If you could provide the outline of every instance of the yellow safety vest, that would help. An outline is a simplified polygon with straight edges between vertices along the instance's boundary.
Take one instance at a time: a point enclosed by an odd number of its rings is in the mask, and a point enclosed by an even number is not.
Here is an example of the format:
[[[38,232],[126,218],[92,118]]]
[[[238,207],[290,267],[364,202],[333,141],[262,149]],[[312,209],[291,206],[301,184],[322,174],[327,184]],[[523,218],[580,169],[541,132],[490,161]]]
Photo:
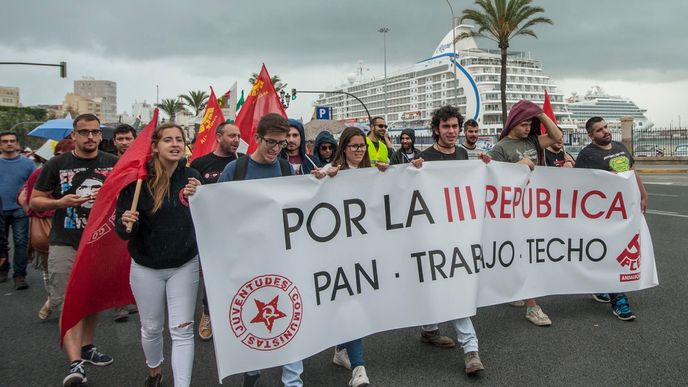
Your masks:
[[[370,161],[371,161],[371,165],[375,165],[379,162],[387,164],[389,163],[388,155],[388,151],[386,146],[382,140],[378,142],[379,146],[377,150],[372,141],[369,137],[366,136],[366,140],[368,153]]]

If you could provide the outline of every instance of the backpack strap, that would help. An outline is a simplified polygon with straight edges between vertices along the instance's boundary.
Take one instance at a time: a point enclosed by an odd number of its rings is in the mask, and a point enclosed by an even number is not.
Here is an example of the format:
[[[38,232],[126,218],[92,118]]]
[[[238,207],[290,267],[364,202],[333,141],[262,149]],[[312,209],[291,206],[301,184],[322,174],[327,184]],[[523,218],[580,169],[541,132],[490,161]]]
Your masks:
[[[282,158],[278,158],[280,164],[280,168],[282,176],[290,176],[291,174],[291,169],[288,160]]]
[[[237,160],[233,178],[234,181],[242,180],[246,180],[245,179],[247,173],[248,163],[248,157],[250,157],[245,155],[240,157]]]

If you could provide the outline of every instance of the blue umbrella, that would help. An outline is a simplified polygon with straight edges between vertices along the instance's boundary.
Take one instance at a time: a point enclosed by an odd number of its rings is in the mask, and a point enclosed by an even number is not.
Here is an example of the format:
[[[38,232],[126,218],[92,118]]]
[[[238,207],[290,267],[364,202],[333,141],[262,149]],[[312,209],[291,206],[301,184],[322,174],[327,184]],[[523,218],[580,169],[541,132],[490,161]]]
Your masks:
[[[30,136],[39,137],[59,141],[69,136],[73,130],[73,118],[63,118],[61,119],[57,119],[49,120],[40,125],[27,134]],[[103,131],[104,138],[111,139],[113,129],[102,125],[100,126]]]
[[[73,118],[63,118],[61,119],[57,119],[49,120],[40,125],[27,134],[30,136],[39,137],[59,141],[68,136],[73,130]]]

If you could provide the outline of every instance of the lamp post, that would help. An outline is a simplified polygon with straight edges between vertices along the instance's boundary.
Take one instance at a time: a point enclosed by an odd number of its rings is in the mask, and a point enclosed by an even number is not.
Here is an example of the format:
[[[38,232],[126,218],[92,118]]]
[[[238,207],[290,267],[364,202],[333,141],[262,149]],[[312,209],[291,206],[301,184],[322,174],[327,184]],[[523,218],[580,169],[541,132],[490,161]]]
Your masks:
[[[453,62],[454,81],[455,101],[455,106],[458,106],[458,81],[456,65],[456,33],[455,28],[456,30],[455,21],[456,19],[454,13],[453,8],[449,0],[446,1],[449,7],[452,18],[452,27],[453,45],[452,43],[453,50],[453,54],[451,58]]]
[[[287,93],[283,88],[279,93],[280,101],[284,109],[288,108],[292,99],[295,99],[295,89],[292,89],[292,94]]]
[[[387,73],[386,58],[387,60],[386,53],[386,35],[390,30],[388,27],[384,26],[377,31],[383,34],[383,41],[384,63],[384,79],[383,83],[384,105],[384,112],[385,120],[387,120],[388,109],[387,90]]]

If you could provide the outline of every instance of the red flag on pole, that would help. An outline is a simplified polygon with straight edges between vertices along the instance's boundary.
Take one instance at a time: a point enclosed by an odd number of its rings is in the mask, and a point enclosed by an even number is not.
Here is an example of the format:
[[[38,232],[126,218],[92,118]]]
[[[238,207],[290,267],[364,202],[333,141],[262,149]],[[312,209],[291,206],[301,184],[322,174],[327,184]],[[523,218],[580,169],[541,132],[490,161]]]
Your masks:
[[[210,87],[211,93],[206,106],[205,111],[196,139],[190,159],[192,161],[213,151],[217,143],[215,140],[215,129],[222,123],[226,121],[219,105],[216,96],[212,87]]]
[[[255,150],[257,146],[254,137],[258,123],[263,116],[269,113],[277,113],[287,118],[286,113],[278,96],[270,77],[264,64],[254,83],[249,95],[238,114],[234,123],[240,128],[242,140],[248,142],[248,147],[247,154],[252,154]]]
[[[99,192],[88,219],[78,250],[66,290],[60,325],[61,340],[66,332],[87,316],[100,311],[123,305],[135,303],[129,284],[129,275],[131,258],[127,250],[127,243],[117,236],[114,227],[116,204],[120,191],[131,183],[146,176],[146,163],[151,153],[151,138],[158,121],[158,110],[156,107],[152,119],[137,137],[109,174]]]
[[[546,115],[553,121],[555,125],[557,125],[557,121],[552,108],[547,90],[545,88],[545,93],[543,106],[543,110]],[[546,134],[547,132],[546,128],[545,128],[544,124],[541,123],[541,134]]]

